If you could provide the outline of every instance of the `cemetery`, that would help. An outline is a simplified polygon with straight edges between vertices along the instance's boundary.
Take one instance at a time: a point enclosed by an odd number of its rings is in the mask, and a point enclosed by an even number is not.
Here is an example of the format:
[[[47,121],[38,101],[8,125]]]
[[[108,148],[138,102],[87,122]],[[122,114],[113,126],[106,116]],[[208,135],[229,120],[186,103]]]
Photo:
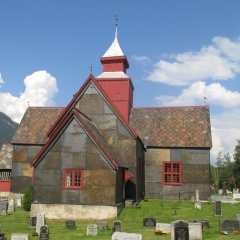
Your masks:
[[[111,240],[134,239],[139,240],[144,239],[148,240],[161,239],[175,240],[176,239],[194,240],[199,239],[239,239],[240,234],[240,202],[236,201],[231,202],[215,201],[212,198],[205,202],[200,200],[196,190],[196,197],[189,199],[148,199],[148,201],[141,200],[138,205],[141,207],[131,206],[126,206],[121,212],[117,218],[101,220],[77,220],[71,219],[53,220],[45,218],[45,213],[38,213],[35,217],[30,217],[30,212],[23,210],[16,201],[14,205],[13,200],[5,201],[1,201],[0,230],[0,240],[30,240],[34,239],[45,240],[54,240],[63,239],[67,240],[82,239]],[[196,202],[200,204],[202,208],[196,208]],[[10,206],[11,211],[7,211]]]

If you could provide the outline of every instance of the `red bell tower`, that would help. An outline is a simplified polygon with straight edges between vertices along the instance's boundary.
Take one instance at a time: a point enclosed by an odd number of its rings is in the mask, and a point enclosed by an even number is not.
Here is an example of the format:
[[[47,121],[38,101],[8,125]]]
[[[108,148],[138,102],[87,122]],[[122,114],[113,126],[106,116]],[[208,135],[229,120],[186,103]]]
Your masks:
[[[96,77],[98,82],[104,90],[109,97],[112,102],[117,108],[121,113],[126,120],[129,121],[129,117],[131,109],[133,105],[133,92],[134,88],[131,80],[126,74],[126,69],[129,68],[129,64],[127,58],[123,53],[118,42],[117,37],[117,26],[116,29],[115,38],[112,44],[106,52],[100,59],[103,66],[103,73]]]

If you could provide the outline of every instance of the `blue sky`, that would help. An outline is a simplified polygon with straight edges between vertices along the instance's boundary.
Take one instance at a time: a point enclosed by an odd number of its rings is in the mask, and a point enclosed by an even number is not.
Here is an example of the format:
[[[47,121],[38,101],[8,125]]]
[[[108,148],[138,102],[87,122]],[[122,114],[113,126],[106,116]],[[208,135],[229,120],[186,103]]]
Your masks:
[[[20,121],[28,105],[33,106],[66,106],[89,75],[92,64],[93,75],[98,76],[102,71],[102,66],[99,60],[114,40],[115,28],[115,14],[118,13],[118,41],[130,64],[127,73],[131,78],[135,88],[134,93],[134,107],[159,106],[204,105],[204,97],[206,97],[206,104],[210,106],[213,141],[213,147],[211,153],[211,162],[215,161],[218,152],[233,154],[236,143],[236,139],[240,139],[240,16],[240,1],[236,0],[204,0],[200,1],[182,0],[163,1],[157,0],[130,1],[122,0],[80,1],[76,0],[66,1],[57,0],[15,1],[0,1],[1,16],[0,20],[0,110],[16,121]]]

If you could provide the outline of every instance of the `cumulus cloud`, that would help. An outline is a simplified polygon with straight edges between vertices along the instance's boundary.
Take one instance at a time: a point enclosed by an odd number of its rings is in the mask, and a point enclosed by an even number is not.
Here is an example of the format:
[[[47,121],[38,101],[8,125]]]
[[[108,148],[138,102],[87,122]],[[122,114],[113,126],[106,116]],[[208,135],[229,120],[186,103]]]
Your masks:
[[[150,61],[150,58],[146,56],[141,56],[133,55],[132,58],[137,61]]]
[[[236,91],[232,91],[228,90],[219,83],[213,83],[207,86],[205,82],[197,81],[199,82],[194,83],[186,89],[183,89],[181,94],[178,96],[173,96],[161,95],[155,98],[159,105],[171,106],[188,105],[204,105],[204,97],[207,97],[206,102],[212,105],[221,106],[225,108],[232,108],[240,106],[240,93]]]
[[[240,120],[240,109],[231,109],[233,110],[226,111],[220,114],[216,115],[211,115],[212,134],[213,142],[213,147],[211,151],[211,154],[212,162],[215,162],[218,153],[221,151],[225,154],[229,153],[231,157],[233,155],[235,147],[237,144],[236,140],[240,138],[240,130],[239,126]]]
[[[199,52],[187,52],[180,54],[173,54],[169,56],[169,61],[161,60],[154,65],[154,70],[148,74],[150,75],[146,79],[151,81],[164,83],[166,84],[180,86],[192,84],[193,82],[210,79],[213,80],[226,80],[233,79],[236,74],[240,72],[240,39],[237,39],[234,43],[227,38],[221,37],[216,37],[212,39],[212,45],[207,46],[203,46]]]
[[[24,92],[20,93],[20,97],[13,96],[9,93],[4,93],[0,92],[0,111],[3,112],[10,117],[13,121],[20,122],[23,115],[28,105],[33,106],[54,106],[55,104],[53,98],[58,91],[57,87],[57,83],[55,78],[45,71],[39,71],[32,74],[28,76],[24,79],[24,83],[26,87]]]

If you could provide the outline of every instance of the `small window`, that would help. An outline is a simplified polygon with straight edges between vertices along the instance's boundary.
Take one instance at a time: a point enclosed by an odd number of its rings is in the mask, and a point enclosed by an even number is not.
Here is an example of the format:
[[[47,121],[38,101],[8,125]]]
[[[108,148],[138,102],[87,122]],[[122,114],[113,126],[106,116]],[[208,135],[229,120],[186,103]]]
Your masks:
[[[182,164],[179,162],[163,162],[162,181],[163,184],[168,185],[182,185]]]
[[[63,183],[63,187],[69,189],[83,189],[83,170],[71,169],[65,169],[64,172]]]

